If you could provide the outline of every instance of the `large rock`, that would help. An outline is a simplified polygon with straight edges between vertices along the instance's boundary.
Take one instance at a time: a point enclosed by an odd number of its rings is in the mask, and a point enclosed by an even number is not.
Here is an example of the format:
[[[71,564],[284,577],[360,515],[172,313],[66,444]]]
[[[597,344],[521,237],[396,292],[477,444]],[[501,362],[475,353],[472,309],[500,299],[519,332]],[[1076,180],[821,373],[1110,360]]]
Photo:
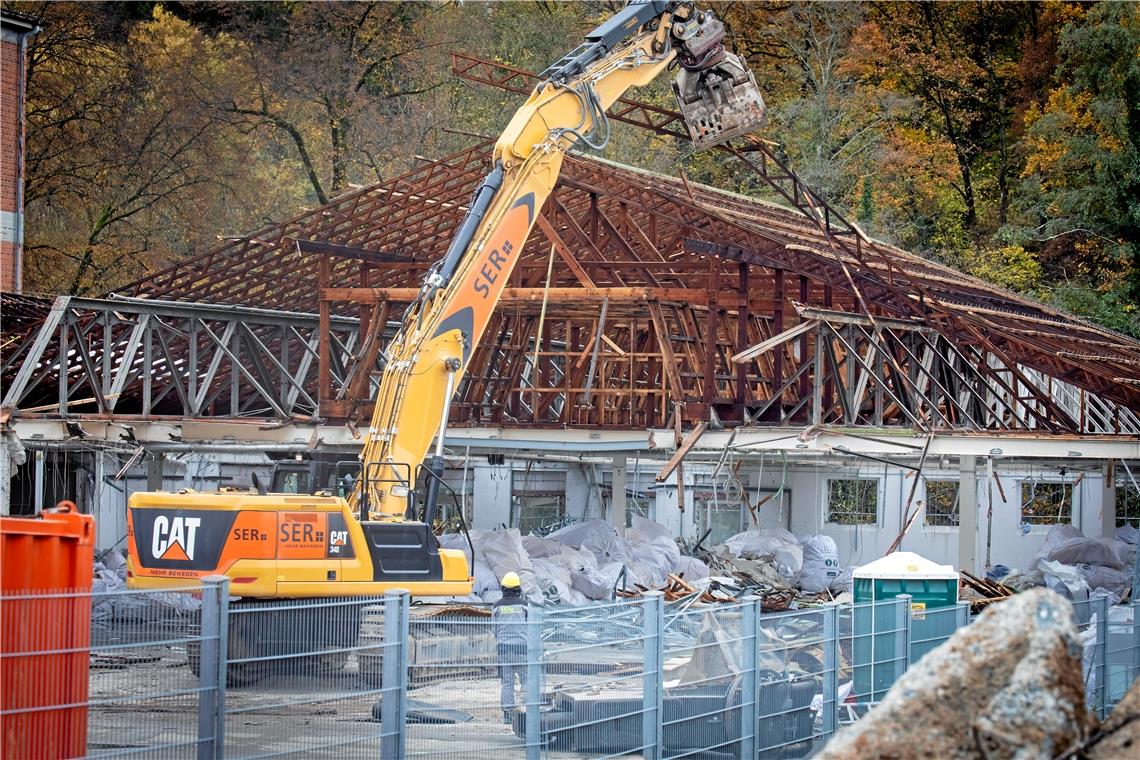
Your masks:
[[[1069,603],[1051,591],[1037,588],[990,607],[974,624],[958,630],[951,639],[911,667],[890,690],[882,703],[859,722],[835,735],[818,757],[829,760],[863,760],[867,758],[954,758],[1021,759],[1054,757],[1086,738],[1091,720],[1086,712],[1079,639]]]
[[[1140,756],[1140,680],[1137,680],[1123,699],[1117,704],[1112,713],[1094,737],[1090,740],[1086,755],[1089,760],[1116,760]]]

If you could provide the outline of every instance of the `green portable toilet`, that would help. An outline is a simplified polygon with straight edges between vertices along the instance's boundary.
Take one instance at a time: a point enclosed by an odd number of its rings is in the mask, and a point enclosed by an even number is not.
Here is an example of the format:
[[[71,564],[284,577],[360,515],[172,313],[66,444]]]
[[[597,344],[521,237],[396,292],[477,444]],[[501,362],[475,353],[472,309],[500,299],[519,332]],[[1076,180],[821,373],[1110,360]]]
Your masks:
[[[853,574],[854,687],[859,702],[878,702],[905,668],[904,654],[913,662],[950,636],[957,625],[956,611],[959,575],[950,565],[940,565],[911,552],[896,552],[856,569]],[[872,606],[876,602],[891,601],[901,594],[911,595],[911,646],[908,654],[897,650],[902,639],[894,607],[888,605]]]

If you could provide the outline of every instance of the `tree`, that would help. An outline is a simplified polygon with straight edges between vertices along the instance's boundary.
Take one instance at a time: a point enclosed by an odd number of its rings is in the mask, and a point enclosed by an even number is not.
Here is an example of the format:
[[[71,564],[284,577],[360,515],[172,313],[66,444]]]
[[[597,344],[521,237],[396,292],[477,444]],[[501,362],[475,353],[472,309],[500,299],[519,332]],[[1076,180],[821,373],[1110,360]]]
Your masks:
[[[244,39],[244,76],[202,96],[236,123],[266,128],[278,132],[294,149],[316,200],[321,204],[345,190],[350,181],[381,181],[393,166],[406,164],[407,133],[401,126],[400,102],[439,87],[445,76],[439,63],[424,65],[426,57],[446,57],[438,50],[450,42],[422,34],[422,26],[437,12],[434,6],[416,3],[299,3],[288,7],[287,23],[281,30],[258,23],[239,23],[239,35]]]
[[[1140,14],[1135,4],[1103,3],[1093,6],[1084,17],[1072,21],[1062,30],[1056,83],[1042,106],[1031,108],[1026,115],[1027,132],[1023,195],[1032,225],[1013,232],[1043,247],[1054,275],[1078,283],[1092,283],[1113,302],[1121,302],[1124,288],[1130,288],[1133,312],[1140,293]]]
[[[156,267],[189,242],[209,243],[196,231],[204,217],[243,226],[250,222],[249,214],[228,212],[248,167],[243,160],[250,147],[238,132],[224,130],[215,115],[190,96],[193,82],[228,77],[236,43],[223,35],[209,38],[157,7],[151,19],[131,26],[124,42],[115,39],[113,18],[104,6],[47,4],[41,8],[46,20],[44,33],[34,38],[28,54],[28,136],[26,202],[29,236],[27,261],[31,288],[79,294],[104,291],[139,275],[139,264]]]
[[[937,204],[947,210],[960,208],[960,226],[967,237],[956,245],[978,245],[1007,219],[1010,201],[1010,177],[1016,173],[1010,149],[1013,106],[1020,86],[1018,63],[1027,26],[1025,5],[1017,3],[873,3],[868,6],[869,21],[856,35],[850,51],[852,69],[858,71],[863,86],[877,92],[881,99],[909,98],[911,108],[897,110],[890,134],[901,152],[910,151],[916,138],[932,146],[945,145],[951,153],[953,174],[945,177],[958,202],[941,199]]]

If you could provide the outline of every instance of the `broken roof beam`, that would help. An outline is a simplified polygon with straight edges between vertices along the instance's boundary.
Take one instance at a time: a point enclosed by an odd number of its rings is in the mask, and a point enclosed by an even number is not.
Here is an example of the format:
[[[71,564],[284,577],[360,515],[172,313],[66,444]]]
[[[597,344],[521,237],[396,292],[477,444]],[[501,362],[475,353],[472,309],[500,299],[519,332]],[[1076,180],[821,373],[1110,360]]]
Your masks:
[[[834,324],[848,324],[869,327],[873,326],[872,322],[866,316],[839,310],[820,308],[792,301],[792,305],[800,316],[806,319],[822,321]],[[915,319],[876,316],[874,321],[882,328],[897,330],[925,332],[935,332],[932,328],[926,325],[923,321]]]
[[[684,458],[693,448],[706,431],[709,425],[705,420],[696,425],[684,439],[674,454],[658,473],[655,477],[658,482],[664,482],[681,463]]]
[[[741,351],[731,357],[732,362],[738,364],[746,363],[762,355],[786,342],[799,336],[813,329],[819,325],[819,320],[808,320],[784,331],[762,342]]]

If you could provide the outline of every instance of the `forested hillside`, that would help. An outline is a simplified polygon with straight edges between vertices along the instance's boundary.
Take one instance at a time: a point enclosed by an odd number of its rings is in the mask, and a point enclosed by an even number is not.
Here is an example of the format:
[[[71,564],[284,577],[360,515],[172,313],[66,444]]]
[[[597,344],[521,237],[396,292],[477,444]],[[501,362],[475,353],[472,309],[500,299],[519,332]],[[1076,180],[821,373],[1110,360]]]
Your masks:
[[[30,291],[99,294],[176,260],[360,185],[391,178],[422,156],[437,156],[502,129],[518,98],[458,81],[448,74],[449,52],[456,49],[539,71],[621,3],[152,3],[104,3],[11,3],[13,8],[44,17],[44,28],[29,47],[26,288]],[[710,3],[727,22],[736,50],[747,58],[767,98],[771,123],[764,134],[808,182],[874,236],[1140,336],[1140,6],[1133,3],[847,3]],[[618,126],[604,155],[615,160],[755,194],[723,156],[690,153],[685,144]],[[669,83],[661,81],[635,96],[671,106]]]

